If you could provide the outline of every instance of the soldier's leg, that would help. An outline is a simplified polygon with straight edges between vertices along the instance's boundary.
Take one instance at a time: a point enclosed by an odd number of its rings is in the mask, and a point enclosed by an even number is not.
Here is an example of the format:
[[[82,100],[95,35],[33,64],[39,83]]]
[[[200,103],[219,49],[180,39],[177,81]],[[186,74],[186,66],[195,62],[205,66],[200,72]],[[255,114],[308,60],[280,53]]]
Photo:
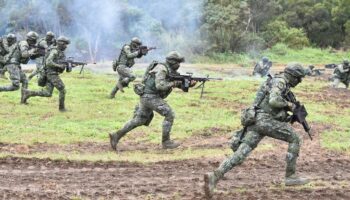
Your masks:
[[[59,92],[59,110],[63,112],[66,111],[65,106],[65,96],[66,92],[64,83],[63,82],[59,76],[60,75],[48,75],[48,78],[51,83]]]
[[[233,154],[233,155],[223,161],[217,169],[210,173],[207,173],[204,177],[205,182],[204,189],[207,196],[211,196],[212,195],[217,183],[224,175],[226,173],[230,170],[236,166],[240,165],[250,153],[257,145],[262,139],[265,136],[263,136],[256,132],[252,131],[247,131],[241,143],[238,148]]]
[[[149,98],[149,101],[147,102],[147,106],[161,115],[165,117],[164,118],[162,125],[162,142],[163,148],[175,148],[179,146],[179,144],[177,144],[170,140],[170,134],[173,123],[175,118],[175,114],[171,108],[167,103],[166,101],[159,97],[155,98]]]
[[[110,141],[112,149],[116,150],[117,145],[120,139],[125,136],[128,132],[139,126],[145,125],[151,121],[153,116],[153,111],[145,106],[141,101],[140,104],[135,107],[134,116],[131,120],[126,123],[121,129],[114,133],[110,134],[109,133],[110,139]]]
[[[25,73],[21,70],[20,71],[20,82],[22,83],[21,90],[21,103],[24,104],[26,103],[24,99],[25,97],[24,92],[25,94],[25,91],[28,87],[28,80]]]
[[[28,79],[31,80],[34,76],[38,75],[40,71],[41,71],[43,67],[44,57],[38,57],[40,58],[36,58],[36,69],[34,70],[33,71],[29,76]]]
[[[0,78],[6,79],[5,73],[6,71],[6,69],[4,65],[0,64]]]
[[[28,99],[31,97],[37,96],[44,97],[51,97],[53,92],[54,86],[51,82],[48,81],[45,88],[39,91],[24,90],[23,95],[23,103],[26,104]]]
[[[136,78],[137,77],[133,74],[131,69],[124,65],[121,65],[117,67],[117,71],[120,77],[120,83],[122,87],[127,87],[129,83],[135,80]]]
[[[295,176],[296,170],[296,165],[297,159],[299,155],[301,140],[297,133],[295,133],[291,125],[285,122],[281,122],[267,117],[262,116],[258,116],[257,125],[252,127],[256,131],[258,131],[266,136],[268,136],[280,140],[285,141],[289,143],[288,150],[286,157],[287,166],[286,169],[286,185],[300,185],[308,183],[307,179],[300,178]]]
[[[20,81],[21,77],[20,70],[18,65],[16,65],[10,64],[12,65],[7,65],[6,68],[10,75],[11,85],[5,86],[0,86],[0,92],[3,91],[14,91],[19,89],[20,87]]]
[[[341,82],[340,79],[336,78],[334,78],[332,84],[330,85],[334,88],[337,88],[340,82]]]

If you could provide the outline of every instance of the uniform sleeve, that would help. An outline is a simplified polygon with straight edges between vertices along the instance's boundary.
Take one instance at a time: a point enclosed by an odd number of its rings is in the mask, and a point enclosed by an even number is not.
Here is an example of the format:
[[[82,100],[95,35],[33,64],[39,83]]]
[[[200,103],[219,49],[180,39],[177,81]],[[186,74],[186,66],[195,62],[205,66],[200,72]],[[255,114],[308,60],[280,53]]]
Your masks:
[[[278,108],[283,108],[288,106],[288,104],[287,102],[282,96],[283,91],[286,89],[286,84],[284,80],[282,79],[275,79],[272,84],[271,91],[270,89],[269,103],[271,107]]]
[[[45,40],[41,40],[38,44],[39,47],[46,49],[48,48],[48,45],[46,41]]]
[[[157,89],[163,91],[169,90],[169,89],[173,87],[173,82],[166,79],[167,73],[167,71],[165,67],[161,65],[158,65],[153,71],[152,69],[152,73],[155,73],[155,84]]]
[[[49,67],[57,68],[61,68],[62,70],[62,65],[56,62],[58,55],[58,53],[56,49],[52,49],[54,50],[51,50],[46,60],[46,65]]]
[[[26,43],[20,42],[19,45],[20,53],[22,58],[29,58],[30,56],[29,51],[29,47]]]
[[[138,51],[134,52],[131,52],[130,46],[124,46],[124,51],[126,54],[127,58],[136,58],[139,54],[139,52]]]

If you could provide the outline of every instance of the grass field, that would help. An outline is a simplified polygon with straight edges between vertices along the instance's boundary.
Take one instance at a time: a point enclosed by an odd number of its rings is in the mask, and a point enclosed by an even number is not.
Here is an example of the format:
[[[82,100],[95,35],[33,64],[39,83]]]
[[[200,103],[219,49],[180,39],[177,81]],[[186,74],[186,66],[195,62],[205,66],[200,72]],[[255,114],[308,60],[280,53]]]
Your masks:
[[[224,81],[208,82],[205,89],[204,98],[200,99],[200,89],[193,89],[186,93],[176,90],[166,99],[177,114],[171,136],[182,144],[177,150],[163,150],[160,145],[162,117],[157,114],[149,127],[140,127],[130,132],[118,145],[119,153],[111,151],[109,143],[108,133],[118,129],[133,116],[133,110],[139,99],[130,87],[113,99],[107,98],[116,80],[115,75],[86,73],[83,77],[75,71],[69,74],[61,74],[67,90],[66,106],[69,111],[65,113],[58,112],[58,94],[56,90],[52,98],[35,97],[28,100],[29,105],[20,105],[20,91],[0,93],[0,113],[2,117],[0,123],[0,176],[0,198],[5,199],[203,199],[203,174],[216,168],[226,156],[232,154],[226,143],[234,130],[240,129],[240,111],[252,102],[256,91],[263,80],[237,74],[232,71],[239,70],[239,74],[250,74],[242,68],[228,65],[217,67],[203,66],[199,68],[186,65],[186,70],[190,69],[217,77],[223,75]],[[350,143],[350,91],[343,89],[332,89],[328,87],[326,75],[321,77],[307,78],[294,90],[298,99],[305,105],[309,113],[307,120],[311,126],[314,140],[310,141],[299,124],[292,125],[304,140],[298,161],[298,172],[310,177],[312,182],[306,186],[289,188],[283,185],[285,161],[286,143],[270,139],[264,139],[243,164],[226,174],[224,179],[218,186],[214,199],[350,199],[350,176],[349,167]],[[30,84],[30,89],[39,89],[35,78]],[[1,85],[8,84],[7,80],[0,80]],[[281,70],[283,66],[278,66],[273,71]],[[141,75],[143,70],[136,70],[136,74]]]
[[[58,95],[56,90],[52,98],[43,98],[35,97],[28,100],[29,105],[19,105],[20,91],[5,93],[1,93],[1,100],[0,111],[2,118],[0,122],[1,131],[0,138],[1,143],[30,145],[43,144],[67,145],[81,143],[88,143],[108,144],[107,133],[117,130],[133,116],[133,110],[138,101],[138,96],[134,94],[131,87],[124,93],[118,93],[117,98],[112,100],[107,98],[115,80],[114,75],[95,75],[87,72],[83,78],[79,73],[62,74],[67,89],[66,106],[70,112],[62,113],[58,112]],[[228,138],[232,132],[240,127],[240,110],[251,103],[262,79],[235,78],[235,79],[207,83],[203,100],[199,98],[200,89],[193,89],[188,94],[176,89],[167,101],[177,113],[171,137],[181,142],[197,137],[213,137],[220,136]],[[313,126],[320,124],[328,124],[332,128],[324,130],[318,130],[315,134],[320,135],[322,146],[329,149],[350,152],[350,143],[346,142],[350,140],[350,109],[346,105],[350,99],[341,99],[341,104],[331,100],[338,96],[329,96],[327,89],[328,85],[326,81],[307,78],[295,91],[300,100],[306,105],[309,113],[308,121]],[[84,156],[75,155],[70,152],[58,152],[27,154],[25,156],[61,158],[78,159],[129,160],[147,162],[147,158],[138,155],[149,154],[150,161],[164,159],[150,150],[150,152],[134,152],[135,156],[116,157],[110,152],[99,152],[95,155],[90,153]],[[128,134],[124,141],[131,141],[148,145],[159,145],[161,138],[161,116],[157,115],[149,127],[139,127]],[[196,150],[185,148],[180,151],[189,152],[166,159],[182,159],[221,155],[225,149],[217,149],[212,152],[208,153],[206,149]],[[39,89],[34,80],[30,84],[31,89]],[[1,80],[1,84],[7,84],[6,80]],[[2,153],[2,156],[9,155],[9,153]]]

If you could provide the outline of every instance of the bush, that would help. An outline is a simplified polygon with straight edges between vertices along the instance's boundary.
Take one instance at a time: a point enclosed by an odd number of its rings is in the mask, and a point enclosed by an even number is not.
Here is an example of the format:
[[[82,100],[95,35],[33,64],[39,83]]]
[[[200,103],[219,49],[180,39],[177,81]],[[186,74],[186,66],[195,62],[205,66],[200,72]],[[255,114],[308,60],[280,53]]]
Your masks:
[[[277,55],[281,55],[282,56],[287,54],[288,52],[288,46],[286,44],[282,43],[277,43],[277,44],[273,46],[270,50],[270,52]]]

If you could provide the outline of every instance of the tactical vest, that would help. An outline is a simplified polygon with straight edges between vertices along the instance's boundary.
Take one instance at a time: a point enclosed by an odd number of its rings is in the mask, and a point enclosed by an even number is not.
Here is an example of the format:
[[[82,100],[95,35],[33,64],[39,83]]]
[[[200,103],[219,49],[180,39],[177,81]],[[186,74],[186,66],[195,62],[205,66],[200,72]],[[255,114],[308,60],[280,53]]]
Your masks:
[[[59,48],[55,47],[52,47],[46,55],[45,58],[45,70],[46,70],[48,74],[54,74],[63,73],[64,69],[59,68],[55,66],[52,66],[48,65],[47,60],[51,55],[52,51],[56,50],[58,54],[53,62],[57,64],[59,64],[60,59],[61,60],[65,60],[66,57],[65,56],[64,52],[57,49]]]
[[[127,55],[125,51],[124,52],[124,47],[129,46],[129,44],[126,44],[123,46],[118,59],[118,65],[124,65],[130,68],[135,64],[134,58],[127,58]],[[133,52],[132,49],[131,52]],[[130,48],[131,50],[131,47]]]
[[[269,103],[270,99],[270,91],[274,80],[275,82],[277,78],[278,79],[286,79],[281,75],[277,75],[276,77],[270,78],[261,86],[257,93],[255,101],[254,100],[255,106],[259,101],[260,103],[258,106],[258,110],[260,110],[271,115],[274,118],[278,120],[283,121],[288,117],[287,112],[285,109],[277,108],[272,107]],[[289,89],[290,88],[286,87],[282,94],[286,93]]]
[[[153,61],[147,69],[143,80],[143,84],[145,85],[144,92],[145,94],[149,94],[158,95],[162,98],[165,98],[171,93],[172,89],[172,88],[166,91],[160,91],[156,88],[155,77],[155,73],[148,73],[152,70],[158,65],[164,65],[167,71],[167,74],[169,74],[169,67],[164,63],[160,63],[156,61]]]

